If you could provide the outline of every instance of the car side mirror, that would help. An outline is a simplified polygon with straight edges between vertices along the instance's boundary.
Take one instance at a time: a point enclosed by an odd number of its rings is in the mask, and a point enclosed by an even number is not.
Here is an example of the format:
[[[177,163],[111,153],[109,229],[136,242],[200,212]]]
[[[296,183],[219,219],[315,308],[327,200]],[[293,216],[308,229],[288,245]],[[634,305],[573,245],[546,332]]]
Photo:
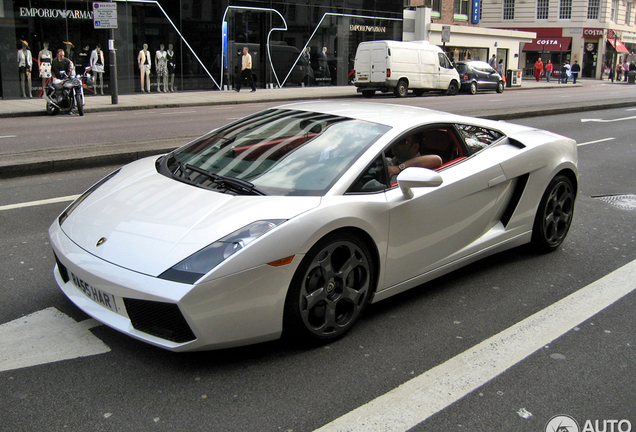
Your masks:
[[[440,174],[427,168],[411,167],[401,172],[397,177],[397,182],[406,198],[412,198],[413,196],[412,188],[423,187],[436,187],[442,184],[443,180]]]

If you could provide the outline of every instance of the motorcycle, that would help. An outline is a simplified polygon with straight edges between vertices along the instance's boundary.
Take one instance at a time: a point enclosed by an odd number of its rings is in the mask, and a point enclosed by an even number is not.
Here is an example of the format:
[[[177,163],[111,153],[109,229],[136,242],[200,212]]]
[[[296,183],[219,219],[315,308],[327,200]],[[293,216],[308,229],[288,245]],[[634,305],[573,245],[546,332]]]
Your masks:
[[[65,72],[62,72],[63,78],[60,80],[51,80],[45,90],[43,97],[46,101],[46,110],[48,114],[53,115],[63,112],[71,114],[76,109],[80,116],[84,116],[84,103],[83,80],[83,75],[76,75],[71,77],[67,76]]]

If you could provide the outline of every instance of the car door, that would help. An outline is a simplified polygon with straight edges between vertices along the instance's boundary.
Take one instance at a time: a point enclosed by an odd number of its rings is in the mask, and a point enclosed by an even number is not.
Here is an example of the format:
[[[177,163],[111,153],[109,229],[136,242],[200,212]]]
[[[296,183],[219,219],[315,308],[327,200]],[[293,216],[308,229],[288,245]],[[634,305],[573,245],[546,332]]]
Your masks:
[[[385,82],[386,79],[388,47],[382,46],[380,47],[373,47],[371,54],[371,82]]]
[[[484,88],[496,89],[499,79],[496,70],[489,65],[484,65],[483,70],[483,84],[480,85]]]
[[[457,79],[457,73],[455,69],[450,61],[444,53],[438,52],[438,57],[439,65],[437,73],[437,84],[436,88],[441,89],[447,89],[450,83],[453,79]]]
[[[399,187],[388,190],[386,194],[390,214],[385,279],[384,286],[390,287],[416,277],[473,252],[481,236],[494,226],[493,218],[497,207],[501,202],[502,189],[508,187],[503,170],[496,161],[489,161],[486,150],[474,156],[440,171],[443,182],[440,186],[412,188],[413,198],[408,198]],[[425,168],[408,168],[408,170]]]

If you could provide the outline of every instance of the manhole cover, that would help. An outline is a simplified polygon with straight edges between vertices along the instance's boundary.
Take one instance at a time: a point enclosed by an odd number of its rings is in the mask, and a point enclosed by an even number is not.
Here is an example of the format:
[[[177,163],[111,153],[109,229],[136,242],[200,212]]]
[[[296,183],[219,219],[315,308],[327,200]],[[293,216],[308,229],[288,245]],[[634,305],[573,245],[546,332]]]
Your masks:
[[[627,210],[636,210],[636,195],[632,194],[625,195],[620,195],[598,196],[593,197],[619,208]]]

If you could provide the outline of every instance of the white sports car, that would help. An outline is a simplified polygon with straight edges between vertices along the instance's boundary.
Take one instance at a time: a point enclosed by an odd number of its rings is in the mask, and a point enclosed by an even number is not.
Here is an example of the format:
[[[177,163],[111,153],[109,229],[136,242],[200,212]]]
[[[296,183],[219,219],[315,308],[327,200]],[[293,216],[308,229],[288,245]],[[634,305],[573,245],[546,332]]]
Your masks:
[[[327,101],[292,104],[268,109],[218,129],[166,155],[146,158],[126,165],[97,183],[66,209],[48,230],[56,257],[55,279],[65,294],[83,311],[106,325],[148,343],[174,351],[213,349],[254,343],[287,336],[299,342],[322,342],[336,339],[350,330],[369,302],[377,302],[491,254],[531,242],[540,251],[552,251],[563,242],[571,224],[578,184],[576,142],[569,138],[528,127],[405,106]],[[443,164],[435,170],[399,164],[397,178],[389,178],[396,169],[394,149],[407,138],[417,143],[417,155],[438,155]]]

